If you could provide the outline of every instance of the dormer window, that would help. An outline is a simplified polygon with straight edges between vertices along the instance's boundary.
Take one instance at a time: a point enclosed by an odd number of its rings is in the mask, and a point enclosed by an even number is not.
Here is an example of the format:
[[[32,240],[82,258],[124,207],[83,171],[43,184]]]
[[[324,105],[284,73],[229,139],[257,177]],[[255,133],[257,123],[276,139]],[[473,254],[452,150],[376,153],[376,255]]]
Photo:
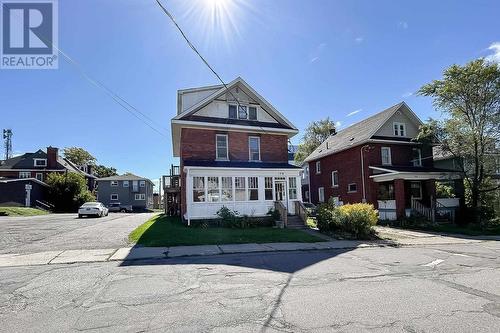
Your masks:
[[[34,161],[34,166],[37,167],[46,167],[47,165],[47,159],[43,159],[35,158]]]
[[[394,122],[393,124],[394,134],[396,136],[405,137],[406,135],[406,127],[405,123]]]

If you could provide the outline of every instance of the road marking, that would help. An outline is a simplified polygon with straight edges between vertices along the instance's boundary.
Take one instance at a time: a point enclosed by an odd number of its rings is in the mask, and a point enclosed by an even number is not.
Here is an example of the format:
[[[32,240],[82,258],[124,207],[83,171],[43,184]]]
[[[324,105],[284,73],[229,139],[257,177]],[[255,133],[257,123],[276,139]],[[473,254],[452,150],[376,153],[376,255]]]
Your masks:
[[[451,254],[455,256],[466,257],[471,257],[468,255],[456,253]]]
[[[427,264],[422,265],[422,266],[427,267],[434,267],[438,265],[443,262],[445,261],[441,259],[437,259]]]

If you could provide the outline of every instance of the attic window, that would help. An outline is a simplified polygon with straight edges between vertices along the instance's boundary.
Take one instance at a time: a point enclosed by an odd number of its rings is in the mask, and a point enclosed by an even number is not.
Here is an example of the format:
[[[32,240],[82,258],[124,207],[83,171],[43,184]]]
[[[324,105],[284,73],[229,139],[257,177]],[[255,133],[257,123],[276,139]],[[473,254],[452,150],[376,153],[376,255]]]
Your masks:
[[[249,106],[248,110],[249,110],[248,116],[249,120],[257,120],[257,108],[254,106]]]
[[[237,106],[235,105],[229,105],[229,118],[232,119],[237,119]]]
[[[47,159],[41,159],[35,158],[34,161],[34,166],[39,167],[46,167],[47,165]]]
[[[239,105],[238,110],[238,118],[241,119],[247,119],[248,117],[248,115],[247,106],[243,105]]]
[[[406,127],[405,123],[394,122],[393,125],[394,131],[394,135],[396,136],[405,137],[406,135]]]

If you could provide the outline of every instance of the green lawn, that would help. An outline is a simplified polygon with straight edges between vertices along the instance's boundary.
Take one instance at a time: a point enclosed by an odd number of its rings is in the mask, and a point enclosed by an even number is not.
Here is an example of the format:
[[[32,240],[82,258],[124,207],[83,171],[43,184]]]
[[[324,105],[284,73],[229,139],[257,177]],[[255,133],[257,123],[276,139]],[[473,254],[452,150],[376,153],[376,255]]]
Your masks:
[[[319,242],[324,240],[299,230],[264,227],[244,229],[218,228],[203,228],[189,227],[182,223],[179,218],[169,217],[160,214],[155,216],[133,231],[129,236],[129,240],[138,244],[146,246],[169,246],[223,244],[248,243],[294,242]]]
[[[46,211],[34,208],[22,207],[0,207],[0,215],[17,216],[25,216],[44,215],[49,213]]]

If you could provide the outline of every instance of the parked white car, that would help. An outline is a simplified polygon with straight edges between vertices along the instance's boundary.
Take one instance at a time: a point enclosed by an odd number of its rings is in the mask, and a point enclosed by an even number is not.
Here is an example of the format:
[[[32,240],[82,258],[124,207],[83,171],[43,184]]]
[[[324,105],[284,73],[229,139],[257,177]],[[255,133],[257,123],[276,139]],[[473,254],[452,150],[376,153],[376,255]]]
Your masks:
[[[102,203],[98,202],[86,202],[79,208],[78,213],[78,217],[80,218],[84,216],[94,216],[98,217],[107,216],[109,212],[108,208],[105,207]]]

